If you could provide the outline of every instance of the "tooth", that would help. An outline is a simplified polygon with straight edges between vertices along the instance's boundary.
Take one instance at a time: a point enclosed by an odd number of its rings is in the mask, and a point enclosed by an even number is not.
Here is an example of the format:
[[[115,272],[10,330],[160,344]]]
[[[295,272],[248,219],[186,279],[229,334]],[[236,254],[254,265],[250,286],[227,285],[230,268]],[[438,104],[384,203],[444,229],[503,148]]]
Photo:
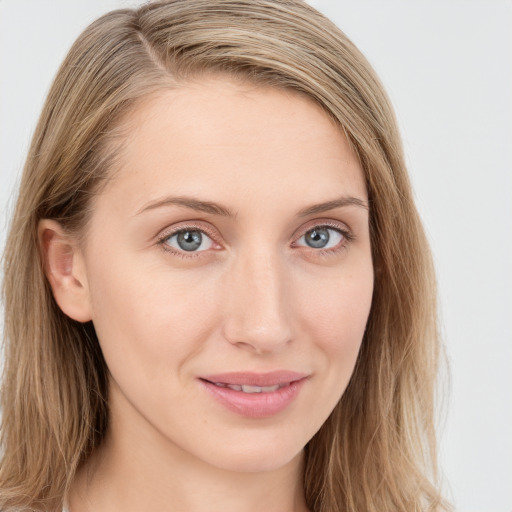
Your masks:
[[[213,384],[217,386],[217,387],[228,388],[235,391],[242,391],[249,394],[253,393],[272,392],[276,391],[284,386],[283,384],[278,384],[271,386],[264,386],[244,385],[228,384],[220,382],[214,382]]]
[[[262,392],[272,392],[277,391],[280,387],[280,385],[278,383],[277,385],[264,387],[261,388]]]
[[[262,387],[256,386],[246,385],[242,385],[241,388],[243,392],[248,393],[261,393],[262,391]]]

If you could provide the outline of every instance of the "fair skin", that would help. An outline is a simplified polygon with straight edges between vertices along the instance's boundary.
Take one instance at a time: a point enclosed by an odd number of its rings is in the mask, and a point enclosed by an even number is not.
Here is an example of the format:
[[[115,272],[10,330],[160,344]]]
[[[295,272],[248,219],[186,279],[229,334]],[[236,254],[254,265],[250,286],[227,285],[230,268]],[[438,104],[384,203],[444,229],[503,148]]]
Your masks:
[[[103,445],[78,473],[69,497],[70,512],[115,511],[306,512],[302,487],[303,448],[324,422],[343,393],[353,371],[371,305],[373,281],[366,189],[362,171],[341,130],[310,100],[295,93],[257,87],[213,77],[164,92],[142,103],[126,120],[129,134],[121,152],[118,170],[93,201],[93,210],[83,243],[79,244],[50,219],[40,222],[40,235],[46,258],[46,271],[58,304],[66,314],[81,322],[92,320],[110,372],[109,406],[111,423]]]

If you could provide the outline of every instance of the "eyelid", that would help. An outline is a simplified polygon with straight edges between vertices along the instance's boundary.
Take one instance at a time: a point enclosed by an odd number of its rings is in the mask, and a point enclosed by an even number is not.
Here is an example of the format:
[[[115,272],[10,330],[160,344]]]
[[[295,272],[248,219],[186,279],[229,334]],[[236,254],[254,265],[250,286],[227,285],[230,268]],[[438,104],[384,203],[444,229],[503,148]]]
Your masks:
[[[189,230],[199,231],[209,237],[215,245],[219,246],[221,245],[218,241],[219,236],[212,228],[199,221],[184,221],[183,223],[167,228],[162,231],[157,235],[156,240],[157,244],[164,250],[185,258],[189,258],[198,256],[205,252],[209,252],[209,250],[193,251],[188,252],[184,250],[179,250],[165,243],[169,238],[181,232]]]
[[[302,226],[298,232],[293,238],[292,247],[299,247],[311,250],[316,253],[333,253],[342,248],[355,238],[349,227],[344,223],[330,219],[315,219]],[[185,258],[191,258],[199,256],[210,251],[209,249],[201,251],[186,251],[178,250],[164,243],[168,239],[172,236],[184,231],[191,230],[196,230],[202,232],[207,236],[218,246],[222,245],[218,240],[219,236],[217,231],[213,229],[202,221],[183,221],[183,222],[163,230],[157,235],[157,244],[164,250]],[[301,238],[307,233],[316,228],[328,228],[333,229],[341,233],[344,239],[339,246],[332,248],[325,249],[294,245]]]
[[[322,227],[335,229],[336,230],[343,234],[346,240],[350,241],[354,239],[354,235],[350,229],[346,224],[339,221],[335,221],[331,219],[316,219],[309,222],[305,225],[300,228],[299,234],[294,236],[294,243],[298,240],[308,232],[316,228],[322,228]]]
[[[164,229],[157,235],[157,239],[160,241],[164,240],[177,233],[188,230],[195,230],[203,232],[207,235],[214,240],[218,237],[217,233],[211,228],[199,221],[184,221],[184,222]]]
[[[355,238],[354,234],[346,224],[339,221],[334,221],[330,219],[315,219],[301,228],[300,236],[294,238],[292,245],[293,248],[298,249],[304,254],[321,261],[329,258],[338,256],[341,252],[346,250]],[[305,234],[318,228],[324,228],[331,229],[339,233],[342,237],[338,244],[332,247],[315,248],[307,245],[299,245],[298,241],[305,236]]]

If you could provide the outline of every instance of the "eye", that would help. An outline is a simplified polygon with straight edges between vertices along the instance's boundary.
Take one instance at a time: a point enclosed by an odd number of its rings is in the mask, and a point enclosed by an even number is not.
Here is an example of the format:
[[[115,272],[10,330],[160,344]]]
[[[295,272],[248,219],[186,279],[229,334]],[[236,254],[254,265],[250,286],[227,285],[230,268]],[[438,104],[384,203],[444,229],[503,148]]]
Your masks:
[[[212,239],[204,232],[198,229],[184,229],[173,233],[173,234],[162,239],[161,243],[168,246],[173,249],[178,251],[193,252],[201,252],[212,248],[214,243]]]
[[[329,249],[337,247],[345,238],[349,238],[339,229],[326,226],[317,226],[312,229],[308,230],[305,234],[300,237],[295,244],[301,246],[305,246],[316,249]]]

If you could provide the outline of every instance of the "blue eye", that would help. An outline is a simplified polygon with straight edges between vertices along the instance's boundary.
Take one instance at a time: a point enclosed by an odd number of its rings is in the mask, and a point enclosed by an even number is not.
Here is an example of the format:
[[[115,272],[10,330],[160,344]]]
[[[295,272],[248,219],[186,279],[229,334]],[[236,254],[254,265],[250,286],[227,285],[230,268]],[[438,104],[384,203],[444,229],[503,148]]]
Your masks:
[[[195,229],[185,229],[180,231],[179,231],[164,239],[163,242],[167,245],[178,251],[195,252],[205,251],[211,248],[213,244],[213,240],[201,230]]]
[[[343,233],[339,230],[325,226],[317,226],[307,232],[297,240],[296,244],[299,245],[319,249],[328,249],[336,247],[345,237]]]

